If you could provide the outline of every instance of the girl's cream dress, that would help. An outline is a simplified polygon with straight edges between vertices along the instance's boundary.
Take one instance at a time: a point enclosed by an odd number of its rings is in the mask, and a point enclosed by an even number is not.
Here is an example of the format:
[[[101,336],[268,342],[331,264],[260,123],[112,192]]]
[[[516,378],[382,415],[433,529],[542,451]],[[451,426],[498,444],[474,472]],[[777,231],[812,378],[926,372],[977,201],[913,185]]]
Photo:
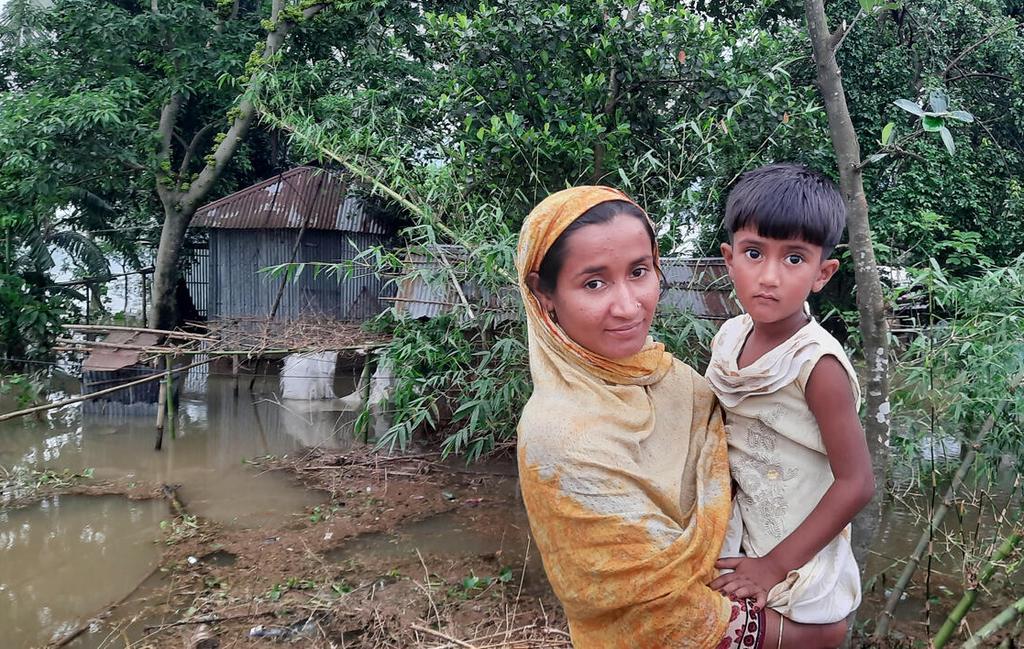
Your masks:
[[[712,342],[712,359],[706,374],[726,413],[729,464],[737,489],[730,526],[721,556],[764,556],[796,529],[814,509],[834,480],[817,423],[805,400],[804,389],[813,368],[824,354],[835,356],[846,369],[859,407],[860,393],[856,375],[840,343],[812,319],[792,337],[748,366],[739,370],[737,360],[754,323],[746,313],[726,322]],[[859,572],[850,545],[850,526],[845,529],[806,564],[790,572],[785,580],[770,590],[767,605],[792,620],[805,623],[831,623],[845,618],[859,605],[861,597]]]

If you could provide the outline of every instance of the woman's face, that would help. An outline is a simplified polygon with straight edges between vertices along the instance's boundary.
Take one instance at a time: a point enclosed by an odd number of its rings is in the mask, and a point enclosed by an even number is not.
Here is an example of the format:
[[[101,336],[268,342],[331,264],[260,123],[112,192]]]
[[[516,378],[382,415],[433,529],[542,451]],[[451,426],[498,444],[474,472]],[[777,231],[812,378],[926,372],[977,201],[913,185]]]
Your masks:
[[[564,332],[577,343],[593,352],[610,359],[621,359],[639,352],[645,343],[660,294],[660,282],[655,268],[651,240],[644,222],[637,218],[619,214],[606,223],[588,225],[572,232],[568,237],[564,251],[564,260],[553,292],[546,293],[539,289],[539,278],[534,272],[530,278],[531,287],[545,310],[552,313]]]

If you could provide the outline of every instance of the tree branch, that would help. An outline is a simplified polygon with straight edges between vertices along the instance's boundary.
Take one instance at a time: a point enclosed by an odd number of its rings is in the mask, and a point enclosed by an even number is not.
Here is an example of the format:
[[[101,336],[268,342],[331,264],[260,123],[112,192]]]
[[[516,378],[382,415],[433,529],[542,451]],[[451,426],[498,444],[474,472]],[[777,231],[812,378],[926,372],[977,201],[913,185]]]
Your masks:
[[[943,79],[947,81],[949,74],[960,61],[970,53],[999,34],[1004,33],[1016,27],[1016,22],[1012,21],[1006,25],[992,29],[980,39],[966,48],[958,55],[953,60],[948,63],[942,75]]]
[[[183,96],[177,92],[172,94],[168,102],[162,108],[159,122],[158,131],[160,138],[160,149],[158,155],[157,184],[158,194],[164,203],[176,193],[170,186],[171,180],[170,175],[171,143],[179,112],[183,102]]]
[[[610,75],[609,86],[602,112],[606,119],[606,123],[610,126],[620,94],[620,80],[618,76],[618,64],[613,62],[610,69]],[[603,166],[606,149],[603,135],[598,137],[598,141],[594,148],[594,168],[591,181],[596,185],[604,174]],[[627,13],[626,22],[632,21],[635,17],[637,6],[631,6]]]
[[[193,136],[192,141],[188,144],[177,175],[180,182],[187,172],[190,164],[204,136],[217,127],[218,122],[212,122],[201,129]]]
[[[1004,75],[995,73],[975,72],[970,72],[968,73],[962,73],[954,77],[951,77],[946,80],[949,84],[963,79],[976,77],[991,78],[1007,82],[1013,81],[1011,77]]]
[[[239,105],[238,115],[229,128],[224,139],[220,142],[214,152],[212,161],[208,162],[200,172],[199,176],[182,198],[181,203],[183,211],[191,213],[208,194],[221,175],[247,133],[254,119],[256,113],[254,103],[250,97],[258,93],[260,87],[259,70],[250,77],[248,86]],[[273,0],[271,19],[277,27],[268,33],[262,56],[264,62],[274,56],[281,48],[289,30],[294,26],[294,21],[279,19],[285,4],[283,0]],[[302,21],[310,20],[329,5],[320,3],[306,8],[302,13]]]
[[[834,55],[837,52],[847,37],[853,30],[859,20],[866,15],[863,9],[859,9],[850,25],[841,31],[837,30],[831,35],[830,39],[832,43],[831,48]]]

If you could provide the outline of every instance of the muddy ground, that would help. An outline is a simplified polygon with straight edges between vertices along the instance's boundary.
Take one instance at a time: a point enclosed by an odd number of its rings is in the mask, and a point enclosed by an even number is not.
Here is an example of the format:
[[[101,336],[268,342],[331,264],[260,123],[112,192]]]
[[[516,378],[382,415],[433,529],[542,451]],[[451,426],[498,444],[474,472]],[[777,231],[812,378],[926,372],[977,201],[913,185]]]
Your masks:
[[[271,647],[281,642],[306,647],[570,647],[562,612],[549,588],[529,536],[518,495],[513,463],[503,461],[476,468],[441,462],[432,454],[389,459],[360,452],[313,451],[298,458],[260,458],[256,470],[287,472],[308,488],[324,493],[324,503],[295,516],[293,521],[275,529],[230,529],[188,516],[188,490],[176,492],[187,513],[168,522],[161,569],[124,601],[101,613],[68,647],[105,636],[100,647]],[[117,493],[116,483],[72,488],[73,493]],[[134,497],[162,497],[160,488],[135,484],[130,491]]]
[[[508,459],[470,467],[426,453],[390,458],[359,451],[311,451],[294,457],[265,457],[252,461],[255,470],[280,472],[323,496],[322,502],[275,528],[240,529],[217,525],[188,514],[188,490],[134,482],[98,482],[64,485],[50,492],[177,500],[163,529],[163,556],[159,568],[127,597],[51,646],[168,649],[199,649],[290,646],[317,648],[409,647],[494,649],[499,648],[570,647],[564,616],[546,581],[536,550],[532,546],[516,480],[514,462]],[[893,647],[926,646],[922,611],[895,620]],[[861,619],[869,618],[882,604],[884,581],[866,592]],[[936,605],[932,619],[940,621],[949,605]]]

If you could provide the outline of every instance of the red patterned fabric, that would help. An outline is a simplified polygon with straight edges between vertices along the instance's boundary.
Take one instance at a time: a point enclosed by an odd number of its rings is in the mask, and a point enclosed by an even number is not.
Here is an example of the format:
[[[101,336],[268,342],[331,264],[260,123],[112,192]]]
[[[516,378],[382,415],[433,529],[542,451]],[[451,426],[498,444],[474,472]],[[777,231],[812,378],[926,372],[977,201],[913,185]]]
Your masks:
[[[765,633],[765,609],[754,611],[754,600],[733,601],[729,624],[725,635],[718,645],[717,649],[764,649]]]

